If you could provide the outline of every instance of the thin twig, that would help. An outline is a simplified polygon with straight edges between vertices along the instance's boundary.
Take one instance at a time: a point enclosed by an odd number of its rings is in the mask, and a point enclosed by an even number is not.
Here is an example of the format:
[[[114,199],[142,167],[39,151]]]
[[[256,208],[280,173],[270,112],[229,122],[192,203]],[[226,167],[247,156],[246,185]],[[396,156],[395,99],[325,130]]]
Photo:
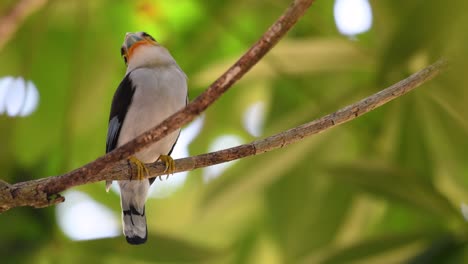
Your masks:
[[[246,144],[231,148],[219,151],[181,159],[175,160],[176,168],[176,172],[188,171],[203,167],[209,166],[267,152],[294,143],[314,134],[320,133],[326,130],[346,122],[348,122],[388,102],[405,94],[438,75],[445,67],[447,63],[443,58],[435,63],[399,82],[383,90],[335,112],[313,121],[269,137]],[[79,182],[75,182],[70,185],[65,186],[65,189],[82,184],[106,180],[127,180],[131,178],[127,162],[120,161],[116,166],[105,170],[100,174],[89,178],[83,183]],[[9,185],[0,181],[0,198],[5,191],[17,190],[23,188],[32,189],[36,189],[40,186],[49,184],[64,176],[58,176],[41,179],[34,181],[24,182],[13,185]],[[148,164],[151,177],[164,175],[165,165],[160,162]],[[37,206],[36,204],[19,204],[11,199],[7,201],[3,199],[0,205],[0,209],[8,209],[12,207],[24,205]],[[62,196],[57,202],[64,201]]]
[[[63,175],[10,185],[0,181],[0,211],[4,211],[16,206],[26,206],[43,207],[62,202],[64,198],[57,194],[71,187],[95,181],[95,177],[102,174],[103,170],[110,168],[120,161],[127,158],[150,144],[163,138],[168,134],[191,121],[207,108],[225,92],[247,72],[277,43],[305,12],[314,0],[294,0],[292,4],[250,49],[232,66],[222,75],[202,94],[180,111],[165,120],[157,126],[144,133],[135,139],[105,155],[75,170]]]

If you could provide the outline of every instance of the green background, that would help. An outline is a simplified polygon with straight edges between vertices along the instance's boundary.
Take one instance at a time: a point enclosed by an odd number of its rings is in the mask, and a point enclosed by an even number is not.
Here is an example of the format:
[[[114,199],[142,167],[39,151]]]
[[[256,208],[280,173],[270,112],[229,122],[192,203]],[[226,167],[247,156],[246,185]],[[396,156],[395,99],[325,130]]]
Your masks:
[[[256,140],[243,127],[243,112],[255,101],[264,101],[267,110],[261,138],[274,134],[324,115],[395,83],[443,56],[450,60],[450,70],[415,91],[351,122],[282,149],[236,162],[217,179],[207,182],[202,179],[203,170],[191,171],[184,185],[169,197],[149,200],[147,206],[149,237],[147,244],[138,247],[128,246],[123,237],[73,242],[58,227],[55,207],[41,209],[15,208],[0,215],[0,254],[2,263],[188,263],[461,263],[468,262],[468,229],[459,207],[468,200],[468,57],[467,2],[462,0],[445,1],[431,0],[370,0],[374,17],[372,29],[352,40],[338,33],[333,18],[333,1],[317,0],[297,25],[270,54],[206,112],[202,130],[189,147],[190,155],[206,153],[215,138],[227,134],[239,136],[245,142]],[[195,98],[258,38],[289,4],[286,0],[169,1],[50,0],[30,15],[0,51],[0,76],[22,76],[36,83],[40,94],[39,108],[30,116],[18,119],[0,115],[0,178],[11,183],[65,173],[104,154],[109,110],[112,94],[126,71],[119,52],[125,32],[146,31],[169,49],[189,78],[189,97]],[[74,188],[110,208],[118,220],[120,212],[119,198],[115,193],[105,194],[103,182]],[[0,15],[7,14],[16,1],[0,1]]]

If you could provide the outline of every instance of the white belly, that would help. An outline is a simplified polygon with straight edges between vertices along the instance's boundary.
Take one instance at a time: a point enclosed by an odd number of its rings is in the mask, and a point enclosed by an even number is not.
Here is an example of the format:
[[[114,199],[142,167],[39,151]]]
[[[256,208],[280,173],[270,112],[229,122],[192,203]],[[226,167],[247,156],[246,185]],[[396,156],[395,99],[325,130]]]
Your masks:
[[[187,90],[186,77],[176,65],[166,67],[144,68],[134,70],[129,74],[135,88],[132,102],[123,122],[117,146],[122,145],[138,136],[144,132],[157,125],[168,117],[186,106]],[[180,131],[180,128],[159,141],[142,150],[135,155],[141,162],[150,163],[156,161],[160,155],[167,155],[176,141]]]

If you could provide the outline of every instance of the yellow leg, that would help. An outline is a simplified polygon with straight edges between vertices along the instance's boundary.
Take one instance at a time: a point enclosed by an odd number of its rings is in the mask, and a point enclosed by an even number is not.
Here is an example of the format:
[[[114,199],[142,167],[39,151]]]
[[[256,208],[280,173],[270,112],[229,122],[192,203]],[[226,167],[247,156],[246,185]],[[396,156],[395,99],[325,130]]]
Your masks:
[[[129,162],[135,165],[137,169],[137,178],[138,180],[142,180],[146,178],[144,174],[146,174],[146,176],[149,176],[149,171],[148,169],[143,162],[142,162],[135,157],[133,156],[132,155],[129,159]]]
[[[175,163],[173,159],[168,155],[159,155],[161,156],[157,159],[165,163],[166,167],[165,171],[163,172],[167,173],[166,180],[169,178],[170,174],[173,174],[175,171]],[[159,179],[162,180],[161,176],[159,176]]]

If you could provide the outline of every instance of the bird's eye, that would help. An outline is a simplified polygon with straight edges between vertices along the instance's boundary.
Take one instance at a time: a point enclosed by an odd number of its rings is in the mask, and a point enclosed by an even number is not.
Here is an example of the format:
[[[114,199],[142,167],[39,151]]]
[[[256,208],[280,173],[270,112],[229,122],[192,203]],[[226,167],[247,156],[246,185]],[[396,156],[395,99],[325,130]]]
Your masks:
[[[124,60],[125,64],[127,64],[128,57],[127,56],[126,51],[123,45],[121,48],[121,55]]]
[[[148,38],[153,41],[156,41],[153,37],[145,32],[142,32],[142,36],[146,38]]]

